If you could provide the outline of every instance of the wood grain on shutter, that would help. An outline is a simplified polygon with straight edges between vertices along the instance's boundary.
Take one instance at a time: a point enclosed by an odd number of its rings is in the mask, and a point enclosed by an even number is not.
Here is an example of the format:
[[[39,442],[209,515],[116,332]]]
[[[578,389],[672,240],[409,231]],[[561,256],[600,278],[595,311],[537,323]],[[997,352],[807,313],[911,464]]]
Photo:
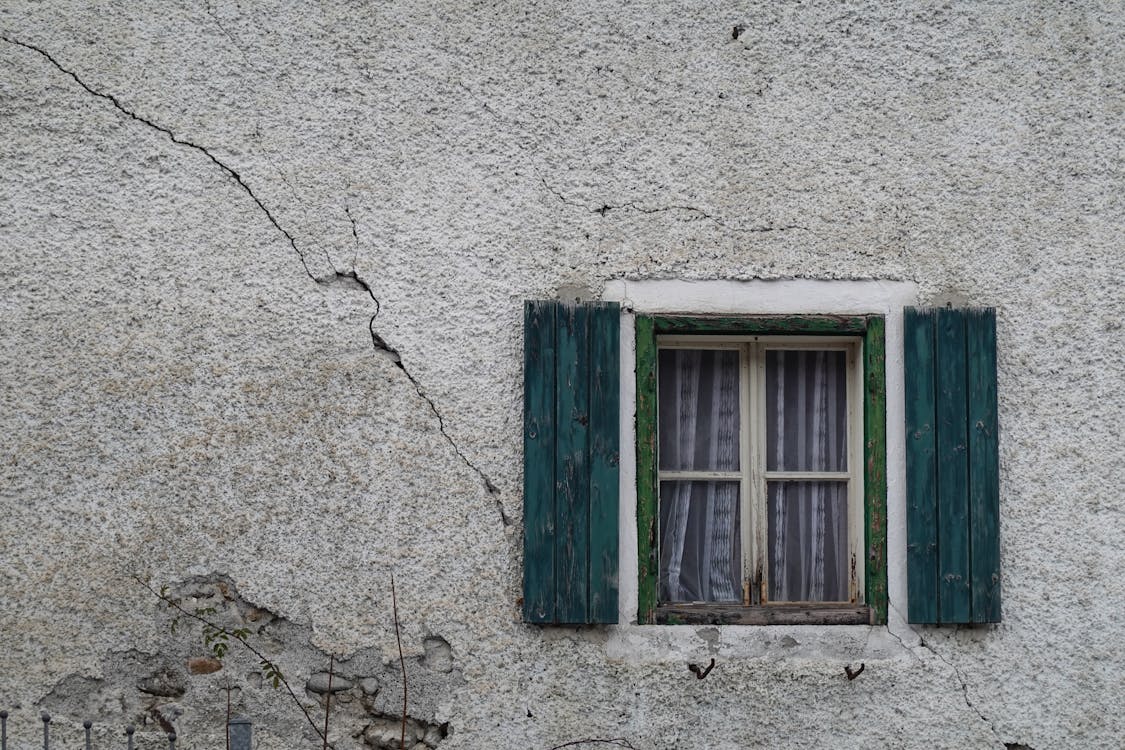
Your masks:
[[[967,378],[964,311],[942,308],[937,311],[935,335],[935,350],[937,437],[936,458],[938,497],[939,614],[942,622],[969,622],[971,613],[970,571],[969,566],[970,542],[969,536],[967,400]]]
[[[1001,618],[999,520],[998,426],[996,382],[996,328],[995,309],[971,309],[966,317],[967,351],[969,465],[969,497],[971,560],[972,623],[999,622]]]
[[[620,309],[618,304],[590,305],[590,355],[589,506],[589,621],[593,623],[616,623],[618,616],[618,561],[620,390],[619,343]]]
[[[585,306],[566,304],[560,307],[557,319],[556,403],[557,446],[555,475],[556,485],[556,514],[557,532],[555,538],[556,576],[556,621],[562,623],[585,623],[588,615],[589,491],[588,443],[589,421],[589,387],[588,314]]]
[[[907,307],[904,313],[905,422],[906,442],[907,560],[908,620],[913,623],[938,623],[938,548],[936,466],[936,413],[935,409],[934,342],[935,316],[933,311]]]
[[[539,623],[553,622],[555,615],[555,510],[554,506],[556,437],[555,427],[556,361],[555,341],[557,303],[549,301],[527,301],[524,310],[524,585],[523,614],[525,621]]]
[[[619,305],[615,303],[562,304],[551,300],[525,304],[525,511],[524,620],[546,624],[616,623],[618,600],[619,418]]]
[[[1000,613],[999,486],[995,311],[991,309],[953,309],[919,310],[908,307],[904,316],[906,383],[907,512],[908,570],[908,621],[941,624],[999,622]]]

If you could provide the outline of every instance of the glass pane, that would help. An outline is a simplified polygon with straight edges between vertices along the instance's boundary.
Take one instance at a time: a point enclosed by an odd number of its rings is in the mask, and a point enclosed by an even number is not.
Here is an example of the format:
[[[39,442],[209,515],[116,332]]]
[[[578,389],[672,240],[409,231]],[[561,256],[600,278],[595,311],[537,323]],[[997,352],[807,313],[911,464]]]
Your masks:
[[[739,471],[739,353],[735,350],[706,350],[664,349],[659,352],[659,384],[658,407],[659,429],[659,461],[661,470],[692,470]]]
[[[769,600],[774,602],[795,601],[845,601],[849,600],[847,514],[847,483],[843,481],[827,482],[777,482],[768,482],[767,495],[768,528],[767,533]]]
[[[738,482],[663,481],[660,487],[660,508],[659,531],[660,568],[658,586],[660,600],[667,602],[741,602],[741,573],[739,486]]]
[[[847,471],[847,371],[846,352],[818,350],[766,350],[766,455],[767,471]]]

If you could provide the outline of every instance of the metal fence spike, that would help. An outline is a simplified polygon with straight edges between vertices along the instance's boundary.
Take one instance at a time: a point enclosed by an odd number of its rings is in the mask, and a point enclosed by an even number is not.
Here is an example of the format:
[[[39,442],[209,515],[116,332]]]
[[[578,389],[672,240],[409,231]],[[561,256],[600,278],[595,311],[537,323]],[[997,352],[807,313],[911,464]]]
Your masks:
[[[49,750],[49,726],[51,719],[50,715],[44,710],[41,714],[41,719],[43,723],[43,750]]]
[[[83,726],[85,731],[85,750],[92,750],[91,739],[91,735],[92,721],[88,719],[83,722]]]
[[[7,750],[7,729],[6,724],[9,713],[5,710],[0,712],[0,750]]]
[[[133,736],[136,730],[134,725],[128,725],[125,731],[127,738],[127,750],[133,750]]]
[[[175,750],[176,735],[173,731],[168,734],[169,746],[169,750]]]

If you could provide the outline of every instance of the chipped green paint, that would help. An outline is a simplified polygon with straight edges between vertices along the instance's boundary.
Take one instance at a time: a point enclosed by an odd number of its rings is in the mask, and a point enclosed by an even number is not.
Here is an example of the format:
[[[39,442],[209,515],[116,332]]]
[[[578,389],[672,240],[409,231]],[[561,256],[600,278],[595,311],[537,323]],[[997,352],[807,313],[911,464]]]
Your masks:
[[[657,353],[653,317],[637,316],[635,326],[637,391],[636,396],[637,508],[639,576],[638,623],[653,623],[656,599],[657,552],[656,545],[656,528],[658,503],[656,445],[657,411],[656,400],[657,396],[656,379]]]
[[[871,622],[884,625],[887,620],[886,471],[886,422],[885,321],[882,316],[763,316],[745,317],[640,315],[635,319],[637,396],[636,413],[638,565],[638,623],[672,623],[678,616],[658,612],[656,590],[658,564],[656,539],[658,511],[658,492],[656,450],[657,407],[656,398],[657,334],[729,335],[861,335],[864,339],[864,495],[866,559],[865,601],[871,612]]]
[[[812,315],[808,316],[763,316],[743,317],[721,316],[656,316],[652,317],[655,334],[693,334],[782,335],[802,334],[815,335],[851,335],[862,334],[866,329],[868,318],[864,316]]]
[[[885,322],[882,316],[871,316],[867,320],[863,349],[864,403],[864,491],[865,538],[867,555],[865,566],[866,600],[873,612],[873,624],[881,625],[887,623],[887,574],[886,505],[887,497],[886,458],[886,387],[885,364]]]

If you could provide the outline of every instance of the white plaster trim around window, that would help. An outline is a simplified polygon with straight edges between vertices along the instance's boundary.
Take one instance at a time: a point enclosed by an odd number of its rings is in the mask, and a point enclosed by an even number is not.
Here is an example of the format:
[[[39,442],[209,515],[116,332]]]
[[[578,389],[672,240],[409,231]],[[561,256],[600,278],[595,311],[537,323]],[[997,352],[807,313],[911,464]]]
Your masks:
[[[917,301],[917,287],[911,282],[796,279],[775,281],[610,281],[601,298],[622,303],[621,348],[620,577],[618,626],[611,628],[606,647],[608,656],[627,660],[654,661],[720,654],[731,656],[790,656],[802,658],[886,658],[904,653],[901,637],[912,634],[901,616],[906,602],[905,509],[905,485],[902,310]],[[693,626],[637,625],[638,579],[636,508],[635,402],[635,313],[804,314],[883,314],[886,320],[888,564],[889,627],[847,626]]]

